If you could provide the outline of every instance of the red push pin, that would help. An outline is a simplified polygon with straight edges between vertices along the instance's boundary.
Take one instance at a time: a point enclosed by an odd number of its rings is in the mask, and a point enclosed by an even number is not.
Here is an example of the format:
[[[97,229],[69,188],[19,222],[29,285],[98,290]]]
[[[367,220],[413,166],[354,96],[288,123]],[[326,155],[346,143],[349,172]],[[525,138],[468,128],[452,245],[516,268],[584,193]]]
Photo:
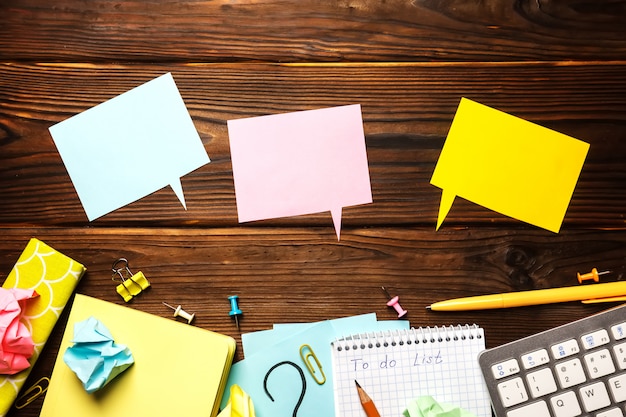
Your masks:
[[[383,291],[389,299],[389,300],[386,304],[390,307],[394,308],[398,314],[398,318],[400,318],[404,316],[408,313],[407,311],[403,309],[399,303],[399,298],[398,296],[392,297],[390,295],[385,288],[386,287],[381,287]]]
[[[612,271],[608,271],[598,272],[596,268],[593,268],[590,273],[583,274],[577,273],[578,282],[581,283],[588,280],[592,280],[595,282],[599,282],[601,274],[602,275],[608,274]]]

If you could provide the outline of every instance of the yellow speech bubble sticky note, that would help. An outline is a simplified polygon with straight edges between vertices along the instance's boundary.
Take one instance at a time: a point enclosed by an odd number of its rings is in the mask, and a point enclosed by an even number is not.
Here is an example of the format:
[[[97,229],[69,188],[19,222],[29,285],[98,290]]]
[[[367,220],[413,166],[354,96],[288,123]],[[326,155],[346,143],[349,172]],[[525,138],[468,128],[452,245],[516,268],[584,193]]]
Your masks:
[[[447,215],[456,196],[463,198],[505,215],[557,233],[560,228],[589,148],[589,144],[462,97],[430,183],[442,189],[442,195],[437,224],[437,230]]]

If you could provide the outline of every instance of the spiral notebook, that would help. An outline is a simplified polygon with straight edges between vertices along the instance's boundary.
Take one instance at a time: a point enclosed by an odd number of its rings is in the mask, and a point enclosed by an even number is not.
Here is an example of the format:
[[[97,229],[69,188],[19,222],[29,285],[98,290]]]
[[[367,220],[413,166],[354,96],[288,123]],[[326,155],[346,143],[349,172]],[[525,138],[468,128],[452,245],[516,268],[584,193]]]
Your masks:
[[[478,353],[485,349],[484,330],[476,325],[453,326],[416,328],[356,335],[336,340],[332,344],[332,358],[335,408],[337,417],[361,417],[365,416],[355,385],[355,379],[372,399],[382,417],[398,417],[412,399],[428,394],[439,402],[458,406],[480,417],[491,417],[490,399],[477,361]]]

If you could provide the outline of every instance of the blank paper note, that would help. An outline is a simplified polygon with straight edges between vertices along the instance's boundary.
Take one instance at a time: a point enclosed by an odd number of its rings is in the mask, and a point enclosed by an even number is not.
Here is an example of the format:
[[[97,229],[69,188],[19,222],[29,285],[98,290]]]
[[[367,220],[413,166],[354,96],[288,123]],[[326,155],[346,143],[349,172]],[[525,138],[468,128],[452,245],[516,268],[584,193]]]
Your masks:
[[[180,177],[185,175],[210,162],[209,158],[171,74],[167,73],[53,126],[49,129],[89,220],[93,220],[140,199],[163,188],[169,184],[182,204],[186,208]]]
[[[340,237],[341,219],[343,207],[372,203],[372,196],[360,104],[233,120],[228,120],[228,127],[239,222],[245,222],[310,214],[330,211],[338,238]]]
[[[443,190],[437,224],[438,230],[450,210],[456,195],[502,214],[557,233],[560,229],[589,148],[589,144],[555,131],[470,100],[463,97],[460,103],[430,182]]]

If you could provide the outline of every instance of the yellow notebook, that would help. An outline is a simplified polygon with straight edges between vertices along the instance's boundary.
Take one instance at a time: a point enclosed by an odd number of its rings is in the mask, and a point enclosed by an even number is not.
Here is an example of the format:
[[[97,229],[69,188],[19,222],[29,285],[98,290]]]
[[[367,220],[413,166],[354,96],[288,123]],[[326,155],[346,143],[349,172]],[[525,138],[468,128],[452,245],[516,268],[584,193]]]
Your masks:
[[[35,289],[39,296],[26,304],[24,319],[31,332],[35,346],[34,355],[28,360],[32,366],[14,375],[0,375],[0,417],[6,415],[31,371],[58,319],[78,283],[86,270],[83,265],[52,248],[39,240],[33,238],[29,242],[3,284],[2,288],[12,288]]]
[[[98,417],[102,416],[119,417],[135,417],[139,416],[162,417],[182,416],[189,417],[216,416],[236,347],[234,338],[183,323],[83,295],[77,293],[72,307],[41,413],[40,417]],[[64,351],[71,345],[75,323],[85,320],[91,316],[100,320],[110,331],[116,343],[127,345],[132,353],[135,363],[100,390],[92,394],[86,392],[81,382],[63,360]]]

